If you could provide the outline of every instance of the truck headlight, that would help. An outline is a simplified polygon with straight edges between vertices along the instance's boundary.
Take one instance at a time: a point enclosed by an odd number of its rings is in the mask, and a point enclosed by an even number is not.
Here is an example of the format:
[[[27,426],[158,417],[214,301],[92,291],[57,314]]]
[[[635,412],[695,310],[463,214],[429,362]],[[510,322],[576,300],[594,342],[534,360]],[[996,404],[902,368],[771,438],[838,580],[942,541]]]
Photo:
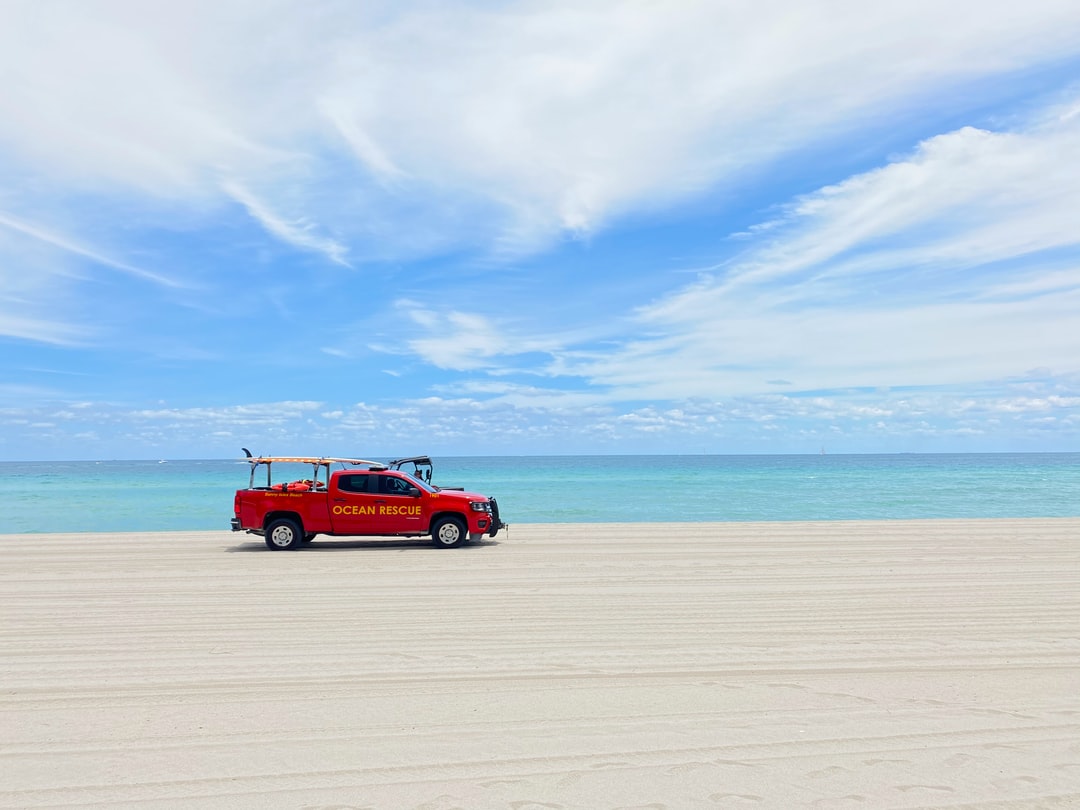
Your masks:
[[[490,504],[487,502],[471,502],[470,507],[472,511],[483,512],[490,512],[491,510]]]

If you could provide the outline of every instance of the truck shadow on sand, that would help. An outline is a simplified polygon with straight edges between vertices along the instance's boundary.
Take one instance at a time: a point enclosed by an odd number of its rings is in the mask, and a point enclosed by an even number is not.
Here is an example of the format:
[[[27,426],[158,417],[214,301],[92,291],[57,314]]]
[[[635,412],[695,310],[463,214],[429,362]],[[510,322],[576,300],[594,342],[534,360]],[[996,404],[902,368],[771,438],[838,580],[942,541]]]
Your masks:
[[[315,540],[295,550],[270,550],[261,539],[230,546],[224,550],[228,553],[270,553],[286,555],[291,554],[308,554],[318,552],[323,553],[348,550],[367,549],[407,549],[445,553],[466,552],[472,549],[479,549],[498,546],[500,542],[494,539],[470,542],[458,547],[447,549],[435,547],[429,538],[372,538],[340,539],[336,538],[331,540]]]

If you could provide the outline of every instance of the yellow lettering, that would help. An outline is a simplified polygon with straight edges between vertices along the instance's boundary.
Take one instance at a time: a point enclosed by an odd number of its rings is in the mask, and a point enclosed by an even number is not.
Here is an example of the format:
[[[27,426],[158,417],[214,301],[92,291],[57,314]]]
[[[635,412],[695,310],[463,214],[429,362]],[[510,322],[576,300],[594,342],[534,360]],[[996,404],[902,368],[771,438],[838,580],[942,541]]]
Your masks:
[[[386,516],[419,516],[423,510],[420,506],[381,505],[377,508],[372,505],[367,506],[361,505],[334,505],[331,510],[333,515],[373,516],[377,515]]]

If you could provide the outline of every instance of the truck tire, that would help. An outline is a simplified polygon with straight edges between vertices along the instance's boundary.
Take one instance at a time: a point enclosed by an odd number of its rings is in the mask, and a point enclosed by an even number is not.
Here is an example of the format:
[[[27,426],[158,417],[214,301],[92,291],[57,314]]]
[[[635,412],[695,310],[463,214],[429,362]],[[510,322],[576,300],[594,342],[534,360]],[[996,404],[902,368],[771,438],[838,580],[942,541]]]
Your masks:
[[[272,550],[292,550],[298,548],[302,543],[303,535],[298,525],[294,520],[286,518],[280,518],[272,521],[266,528],[264,538],[267,547]]]
[[[460,518],[452,516],[445,516],[436,520],[432,528],[432,539],[435,546],[441,548],[450,548],[460,546],[465,540],[467,536],[466,526]]]

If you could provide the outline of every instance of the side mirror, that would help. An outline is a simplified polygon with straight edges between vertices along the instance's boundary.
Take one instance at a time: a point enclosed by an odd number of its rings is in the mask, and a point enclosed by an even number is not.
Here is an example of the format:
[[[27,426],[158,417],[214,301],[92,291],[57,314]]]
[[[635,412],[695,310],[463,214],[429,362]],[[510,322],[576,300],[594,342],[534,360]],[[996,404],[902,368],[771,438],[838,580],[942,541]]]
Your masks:
[[[410,487],[407,494],[411,497],[419,498],[421,494],[420,489],[415,487]]]

